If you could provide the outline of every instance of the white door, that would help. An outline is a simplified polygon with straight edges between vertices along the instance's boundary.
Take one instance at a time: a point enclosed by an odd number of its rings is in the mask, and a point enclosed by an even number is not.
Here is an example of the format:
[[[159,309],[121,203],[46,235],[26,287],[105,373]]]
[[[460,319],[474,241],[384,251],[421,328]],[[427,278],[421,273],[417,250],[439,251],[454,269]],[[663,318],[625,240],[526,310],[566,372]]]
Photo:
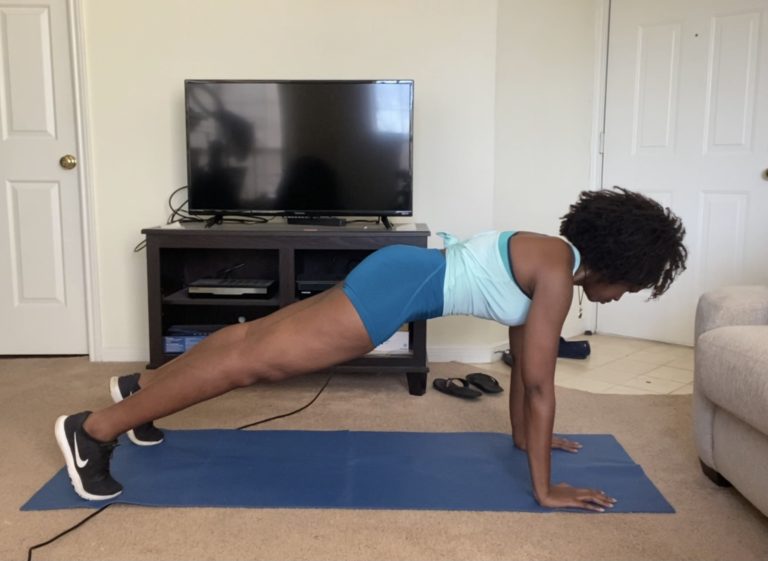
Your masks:
[[[702,292],[730,284],[768,283],[768,43],[768,0],[611,0],[606,103],[603,188],[616,185],[644,192],[668,206],[682,218],[687,231],[688,269],[659,301],[647,302],[648,292],[625,296],[621,302],[598,307],[597,329],[601,332],[692,345],[696,302]]]
[[[82,354],[88,351],[87,339],[82,226],[78,167],[65,170],[59,159],[68,154],[77,157],[76,117],[69,19],[66,0],[0,0],[0,354]]]

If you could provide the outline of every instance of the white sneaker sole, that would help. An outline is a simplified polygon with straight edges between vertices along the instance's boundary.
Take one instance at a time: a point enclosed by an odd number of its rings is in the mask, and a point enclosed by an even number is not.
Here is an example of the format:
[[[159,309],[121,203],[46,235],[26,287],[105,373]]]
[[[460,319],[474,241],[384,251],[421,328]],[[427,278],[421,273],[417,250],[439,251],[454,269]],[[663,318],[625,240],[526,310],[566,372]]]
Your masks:
[[[80,477],[75,466],[75,462],[67,439],[64,424],[67,416],[60,416],[55,423],[55,437],[58,445],[64,457],[68,474],[75,491],[81,498],[92,501],[98,501],[111,499],[116,497],[121,494],[122,490],[112,495],[95,495],[87,492],[84,488]]]
[[[123,400],[119,387],[118,377],[115,376],[110,379],[110,394],[114,403],[118,403]],[[149,442],[147,441],[143,441],[137,438],[133,429],[131,429],[126,433],[130,441],[134,444],[140,446],[152,446],[157,445],[163,442],[163,440]]]

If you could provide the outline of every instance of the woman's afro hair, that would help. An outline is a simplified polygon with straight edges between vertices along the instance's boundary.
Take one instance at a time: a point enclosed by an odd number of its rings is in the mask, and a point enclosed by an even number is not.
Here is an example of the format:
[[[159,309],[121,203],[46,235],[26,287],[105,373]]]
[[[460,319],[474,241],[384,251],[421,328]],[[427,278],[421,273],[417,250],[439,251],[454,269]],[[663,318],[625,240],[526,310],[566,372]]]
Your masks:
[[[652,289],[651,298],[656,298],[667,291],[672,282],[686,268],[687,250],[683,244],[685,229],[680,218],[653,200],[641,194],[617,187],[611,190],[584,191],[561,219],[560,233],[580,250],[584,266],[603,280],[610,283],[625,282],[635,287]]]

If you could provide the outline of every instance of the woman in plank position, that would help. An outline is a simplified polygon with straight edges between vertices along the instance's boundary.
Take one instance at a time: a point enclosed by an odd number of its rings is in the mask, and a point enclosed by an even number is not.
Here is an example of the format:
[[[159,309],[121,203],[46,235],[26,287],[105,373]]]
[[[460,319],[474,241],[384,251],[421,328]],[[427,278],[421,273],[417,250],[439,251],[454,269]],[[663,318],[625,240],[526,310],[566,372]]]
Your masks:
[[[54,431],[76,493],[87,500],[101,500],[116,497],[123,487],[110,476],[109,463],[117,436],[126,432],[133,443],[148,446],[162,442],[163,434],[152,421],[232,390],[263,381],[277,381],[325,368],[364,355],[391,336],[403,323],[447,315],[470,315],[495,320],[509,327],[510,348],[515,360],[511,372],[510,417],[515,445],[527,451],[533,494],[542,507],[572,507],[601,511],[616,501],[601,491],[550,482],[551,447],[575,451],[579,445],[552,436],[555,411],[554,377],[560,332],[572,301],[574,285],[582,287],[589,301],[604,303],[618,300],[626,293],[650,288],[652,299],[662,295],[685,266],[684,228],[678,216],[641,194],[619,189],[582,192],[561,221],[560,238],[529,232],[488,232],[460,242],[447,235],[445,251],[407,246],[389,246],[370,255],[352,271],[342,285],[283,308],[264,318],[223,328],[157,371],[112,378],[109,388],[115,404],[101,410],[58,417]]]

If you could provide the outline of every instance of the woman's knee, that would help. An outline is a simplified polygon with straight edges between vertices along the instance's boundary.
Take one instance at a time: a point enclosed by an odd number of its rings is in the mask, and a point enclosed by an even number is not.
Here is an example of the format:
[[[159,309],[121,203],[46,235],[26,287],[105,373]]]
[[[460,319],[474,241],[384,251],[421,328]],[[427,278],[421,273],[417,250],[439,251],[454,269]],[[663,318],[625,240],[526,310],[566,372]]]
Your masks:
[[[239,387],[246,387],[259,382],[275,382],[283,380],[293,375],[291,369],[287,368],[283,361],[271,355],[269,351],[265,349],[260,352],[251,344],[243,342],[234,349],[230,356],[231,362],[229,369],[231,381]]]

